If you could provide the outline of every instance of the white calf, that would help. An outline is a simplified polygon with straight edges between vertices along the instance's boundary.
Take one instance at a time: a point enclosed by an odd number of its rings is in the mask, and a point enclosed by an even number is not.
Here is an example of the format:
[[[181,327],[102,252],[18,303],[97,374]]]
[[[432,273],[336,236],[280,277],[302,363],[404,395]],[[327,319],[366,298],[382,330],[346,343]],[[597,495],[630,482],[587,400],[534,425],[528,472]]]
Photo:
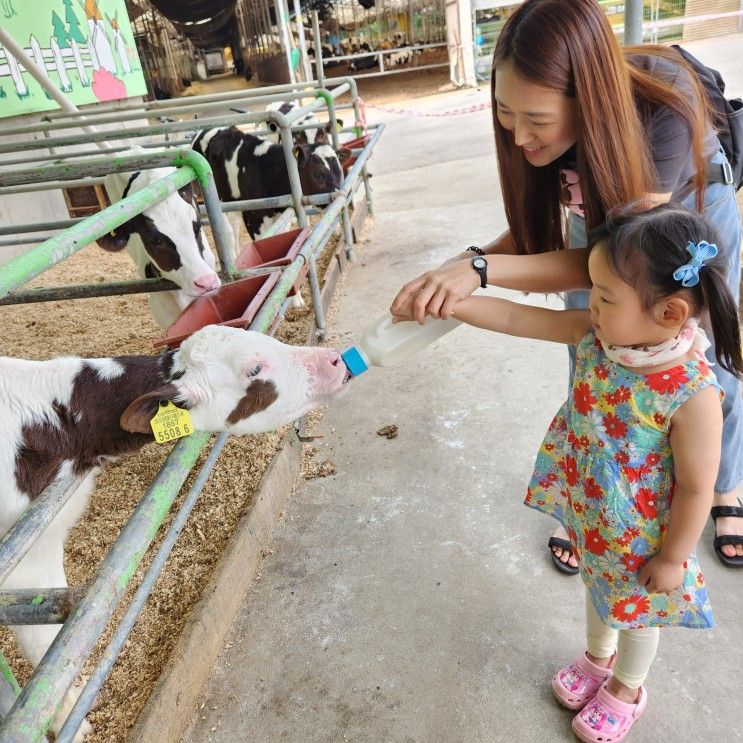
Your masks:
[[[287,346],[263,334],[209,325],[188,338],[179,349],[160,356],[130,356],[98,359],[60,358],[40,362],[0,357],[0,418],[4,426],[0,444],[0,537],[7,531],[42,491],[59,476],[72,475],[82,479],[66,504],[5,582],[5,588],[65,587],[67,583],[63,566],[63,544],[70,530],[85,512],[98,470],[103,462],[137,450],[154,439],[150,423],[161,401],[173,400],[179,407],[188,409],[195,430],[226,431],[239,435],[270,430],[298,418],[341,389],[349,377],[338,353],[328,349]],[[26,657],[37,665],[58,632],[58,626],[38,625],[12,628]],[[70,690],[51,729],[59,730],[80,691]],[[86,722],[79,739],[90,729]]]
[[[192,187],[188,184],[164,200],[156,204],[98,240],[98,244],[106,250],[117,251],[126,247],[142,278],[166,278],[177,284],[181,289],[167,292],[154,292],[149,295],[149,305],[156,322],[163,327],[170,325],[178,315],[194,298],[218,289],[221,283],[216,273],[215,259],[204,236]],[[106,176],[105,185],[111,204],[137,192],[173,172],[174,168],[161,168],[130,173],[117,173]],[[228,249],[234,254],[234,245],[229,245]]]

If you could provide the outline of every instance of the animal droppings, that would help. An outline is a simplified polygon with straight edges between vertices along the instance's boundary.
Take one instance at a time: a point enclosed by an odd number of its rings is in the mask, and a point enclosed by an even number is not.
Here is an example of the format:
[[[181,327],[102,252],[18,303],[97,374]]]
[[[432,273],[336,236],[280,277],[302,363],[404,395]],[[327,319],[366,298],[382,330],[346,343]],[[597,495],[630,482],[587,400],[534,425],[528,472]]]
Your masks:
[[[389,424],[381,428],[376,432],[378,436],[386,437],[388,440],[396,438],[398,434],[398,426],[393,424]]]

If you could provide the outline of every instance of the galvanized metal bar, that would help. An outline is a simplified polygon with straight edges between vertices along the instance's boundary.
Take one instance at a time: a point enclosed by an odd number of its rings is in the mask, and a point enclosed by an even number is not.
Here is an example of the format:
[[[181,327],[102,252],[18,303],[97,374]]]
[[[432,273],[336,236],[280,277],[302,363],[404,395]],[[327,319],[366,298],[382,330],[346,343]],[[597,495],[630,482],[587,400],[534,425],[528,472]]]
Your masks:
[[[104,113],[137,109],[142,109],[146,112],[151,112],[157,115],[161,115],[161,109],[178,106],[181,101],[184,105],[217,102],[229,102],[234,99],[239,100],[253,98],[260,100],[266,95],[265,88],[252,88],[189,97],[173,100],[131,101],[111,103],[101,103],[96,106],[96,112]],[[307,93],[306,88],[314,85],[319,81],[309,80],[304,82],[290,83],[271,86],[271,90],[277,93],[294,91]],[[55,120],[61,118],[74,118],[74,114],[70,114],[60,111],[47,112],[43,120]],[[326,78],[328,85],[352,81],[352,77],[339,77],[337,78]],[[89,112],[80,112],[85,115]]]
[[[229,437],[228,433],[222,433],[218,437],[183,502],[178,510],[142,580],[104,651],[99,662],[93,671],[63,726],[56,736],[57,743],[72,742],[76,733],[94,702],[97,694],[108,676],[120,653],[156,581],[207,481]]]
[[[21,286],[87,245],[173,193],[194,179],[194,171],[189,167],[184,167],[155,182],[124,200],[118,202],[76,224],[63,233],[45,242],[28,252],[4,264],[0,277],[0,298]]]
[[[2,652],[0,652],[0,721],[4,718],[12,707],[20,693],[21,688],[16,679],[7,661]]]
[[[44,530],[51,522],[83,480],[73,476],[65,476],[55,480],[36,498],[32,502],[24,512],[23,517],[12,526],[0,539],[0,585],[2,585]]]
[[[166,279],[143,279],[137,280],[94,284],[72,285],[16,291],[0,298],[0,306],[88,298],[175,290],[179,289],[178,285]]]
[[[333,226],[337,220],[345,198],[345,194],[339,194],[327,208],[302,247],[296,259],[285,270],[273,290],[256,315],[254,322],[262,327],[270,324],[271,319],[276,313],[281,302],[281,297],[287,295],[305,262],[309,263],[309,258],[315,251],[324,236]]]
[[[195,97],[182,98],[179,102],[171,101],[167,107],[154,111],[140,107],[126,110],[118,110],[107,112],[99,112],[92,118],[97,124],[116,123],[144,118],[152,119],[213,112],[226,113],[238,104],[249,105],[263,104],[283,100],[297,100],[312,94],[303,82],[290,91],[281,91],[271,87],[272,93],[264,92],[259,96],[233,91],[229,97],[220,101],[200,101]],[[74,118],[64,120],[44,121],[11,127],[7,131],[8,135],[13,135],[63,129],[78,125]],[[262,109],[244,112],[242,116],[261,114]],[[340,80],[336,85],[348,84],[346,80]],[[190,119],[192,124],[198,123],[199,119]],[[1,135],[6,135],[5,130]]]
[[[625,0],[624,7],[624,25],[623,44],[626,46],[642,44],[642,34],[643,8],[644,4],[643,0]]]
[[[67,159],[82,157],[89,157],[97,155],[99,150],[78,150],[71,152],[62,152],[51,155],[35,155],[22,158],[1,160],[3,167],[14,165],[24,165],[40,163],[45,164],[56,164]],[[141,142],[136,146],[146,149],[154,149],[166,147],[190,146],[191,138],[183,138],[181,139],[171,139],[167,141]],[[126,139],[126,130],[111,131],[111,140]],[[130,144],[110,148],[109,153],[115,153],[126,152],[132,149]]]
[[[64,622],[74,607],[85,593],[85,587],[77,586],[10,590],[11,589],[0,590],[0,625],[21,625],[60,624]]]
[[[63,180],[85,177],[102,177],[112,172],[130,172],[138,170],[159,167],[173,166],[175,157],[180,153],[185,157],[185,153],[190,152],[190,148],[170,148],[146,152],[130,151],[126,153],[111,156],[86,159],[73,163],[63,163],[28,170],[24,173],[16,170],[8,171],[4,170],[0,171],[0,186],[23,184],[25,178],[27,183],[47,182],[54,179]]]
[[[223,116],[193,120],[178,121],[167,123],[151,124],[144,127],[133,127],[120,130],[121,136],[130,139],[141,137],[149,137],[174,132],[182,132],[213,127],[254,122],[261,122],[267,119],[265,110],[252,113],[233,113],[228,116]],[[104,131],[85,135],[67,135],[52,137],[46,140],[31,140],[23,142],[0,143],[0,153],[27,151],[51,146],[56,147],[92,143],[116,138],[116,132]],[[266,96],[267,102],[297,99],[298,96],[288,96],[284,94]],[[303,109],[297,109],[287,115],[291,122],[303,115]],[[0,135],[10,135],[9,131],[5,130]]]
[[[197,174],[199,181],[216,251],[220,261],[220,274],[224,280],[235,273],[235,260],[237,248],[234,244],[234,236],[231,228],[221,209],[221,203],[219,198],[211,169],[205,158],[192,150],[179,149],[173,164],[180,166],[190,166]]]
[[[47,181],[34,184],[29,184],[0,187],[0,196],[12,194],[37,192],[60,189],[88,187],[104,183],[104,178],[87,178],[83,179],[74,179],[63,181],[59,180],[55,181]],[[16,170],[19,175],[24,171]]]
[[[88,591],[60,631],[0,728],[0,740],[17,741],[39,740],[48,728],[65,693],[77,676],[134,575],[140,562],[197,459],[210,434],[205,432],[197,432],[180,440],[174,447],[152,483],[124,526],[106,558],[102,562],[88,587]]]
[[[314,54],[318,84],[322,88],[326,88],[325,81],[324,67],[322,55],[322,46],[319,25],[319,16],[317,10],[311,10],[311,18],[315,55]]]

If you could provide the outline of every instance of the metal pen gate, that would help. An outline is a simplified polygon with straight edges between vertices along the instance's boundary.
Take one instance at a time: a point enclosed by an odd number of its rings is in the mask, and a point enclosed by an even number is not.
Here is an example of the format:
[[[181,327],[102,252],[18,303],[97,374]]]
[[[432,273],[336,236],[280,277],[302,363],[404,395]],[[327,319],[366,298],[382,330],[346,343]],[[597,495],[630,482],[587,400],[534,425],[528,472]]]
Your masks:
[[[188,144],[195,129],[244,124],[258,125],[267,121],[275,123],[279,128],[291,184],[291,193],[285,197],[230,202],[220,205],[224,212],[293,206],[301,227],[308,225],[308,209],[326,204],[332,199],[330,195],[306,197],[302,193],[291,134],[294,122],[309,112],[327,110],[334,147],[340,146],[339,134],[354,136],[362,133],[364,124],[355,82],[351,77],[326,80],[327,87],[279,86],[142,104],[137,102],[116,106],[101,106],[98,114],[56,112],[45,117],[48,121],[8,128],[0,132],[0,153],[19,153],[19,157],[3,160],[4,167],[13,166],[0,181],[0,195],[58,188],[94,185],[103,181],[103,177],[66,178],[65,167],[74,168],[74,163],[93,151],[65,152],[63,148],[104,141],[144,141],[142,147],[147,148]],[[61,220],[51,223],[19,225],[0,228],[0,246],[26,244],[35,238],[27,236],[42,229],[58,229],[74,224],[76,220]],[[60,130],[68,129],[84,118],[85,125],[118,123],[157,118],[158,123],[85,134],[56,134]],[[316,255],[311,255],[309,277],[317,328],[321,338],[325,330],[325,321],[319,296],[319,282],[316,269]],[[352,100],[348,107],[353,111],[354,125],[337,132],[336,99],[350,92]],[[284,115],[255,108],[276,101],[301,101],[309,98],[311,102]],[[354,248],[348,203],[341,212],[341,224],[349,258]],[[372,211],[371,190],[368,171],[365,165],[361,172],[368,211]],[[225,279],[236,274],[228,256],[220,254],[221,276]],[[2,138],[21,134],[40,135],[39,139],[22,142],[2,143]],[[25,174],[37,171],[47,175],[28,183]],[[85,296],[97,296],[90,291],[112,292],[112,287],[104,285],[86,292]],[[130,148],[123,144],[109,149],[114,157]],[[59,299],[62,295],[52,292],[44,295],[35,294],[36,299]],[[154,279],[138,281],[138,287],[155,287]],[[205,118],[173,120],[188,115],[205,116]],[[158,290],[173,289],[171,285],[160,282]],[[257,128],[256,135],[265,134],[268,130]],[[46,150],[51,154],[38,154],[38,150]],[[376,126],[368,126],[367,131],[374,131]],[[0,303],[14,301],[0,299]]]
[[[0,623],[64,623],[52,646],[22,691],[5,659],[0,653],[0,712],[5,718],[0,726],[1,740],[16,742],[38,740],[49,726],[63,695],[74,681],[120,601],[136,569],[211,435],[199,432],[177,442],[151,485],[147,490],[87,588],[48,589],[35,585],[24,591],[0,591]],[[195,179],[200,183],[209,217],[219,216],[219,204],[209,163],[191,149],[118,156],[115,162],[100,157],[86,162],[43,169],[27,177],[29,183],[51,177],[101,176],[106,173],[175,165],[179,169],[142,190],[83,220],[6,264],[0,278],[0,297],[4,297],[75,252]],[[228,437],[225,433],[218,437],[102,657],[56,740],[69,742],[84,719],[124,643],[164,563]],[[251,329],[266,333],[280,315],[287,295],[302,268],[329,238],[359,183],[368,158],[382,133],[383,125],[375,128],[369,141],[310,234],[294,262],[280,269],[281,277],[252,322]],[[0,583],[7,577],[43,528],[49,524],[63,505],[68,483],[54,481],[0,540]],[[223,236],[216,228],[217,252],[224,254]],[[12,183],[19,177],[2,173],[0,184]]]

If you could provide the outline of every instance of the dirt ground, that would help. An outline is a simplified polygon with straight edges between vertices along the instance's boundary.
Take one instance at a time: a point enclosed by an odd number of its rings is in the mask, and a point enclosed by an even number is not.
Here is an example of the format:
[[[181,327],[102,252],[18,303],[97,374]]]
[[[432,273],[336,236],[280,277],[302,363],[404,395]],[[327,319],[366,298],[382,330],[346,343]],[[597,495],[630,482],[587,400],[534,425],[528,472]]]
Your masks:
[[[149,695],[193,606],[197,601],[241,515],[249,506],[283,433],[279,432],[230,439],[131,634],[122,653],[100,693],[98,708],[87,716],[95,729],[88,743],[123,743]],[[1,307],[0,355],[40,359],[69,354],[91,357],[156,352],[151,343],[163,332],[150,316],[146,295],[123,296]],[[65,569],[70,585],[86,585],[109,550],[124,523],[158,471],[171,447],[152,444],[137,454],[107,465],[99,476],[87,515],[72,531],[65,548]],[[127,254],[106,252],[91,244],[28,285],[47,286],[136,278],[135,268]],[[307,281],[303,288],[306,307],[289,309],[276,337],[291,344],[304,344],[314,323]],[[8,629],[0,627],[0,647],[23,685],[33,669],[21,656]],[[158,536],[134,578],[121,606],[127,606],[161,540]],[[322,277],[337,247],[338,238],[333,236],[318,260],[318,273]],[[98,660],[123,607],[98,645],[87,667]],[[194,476],[190,476],[171,513],[175,513]],[[306,469],[313,471],[312,452],[308,447]],[[211,442],[202,454],[199,465],[211,449]]]
[[[377,77],[365,77],[360,75],[356,77],[359,94],[368,105],[391,103],[433,94],[443,89],[450,89],[448,66],[434,69],[420,70],[413,68],[409,72]],[[184,92],[184,96],[192,96],[244,89],[253,89],[258,87],[253,81],[247,82],[243,77],[234,75],[221,75],[206,82],[194,81],[190,87]],[[335,68],[327,71],[328,76],[342,76],[342,71]]]

